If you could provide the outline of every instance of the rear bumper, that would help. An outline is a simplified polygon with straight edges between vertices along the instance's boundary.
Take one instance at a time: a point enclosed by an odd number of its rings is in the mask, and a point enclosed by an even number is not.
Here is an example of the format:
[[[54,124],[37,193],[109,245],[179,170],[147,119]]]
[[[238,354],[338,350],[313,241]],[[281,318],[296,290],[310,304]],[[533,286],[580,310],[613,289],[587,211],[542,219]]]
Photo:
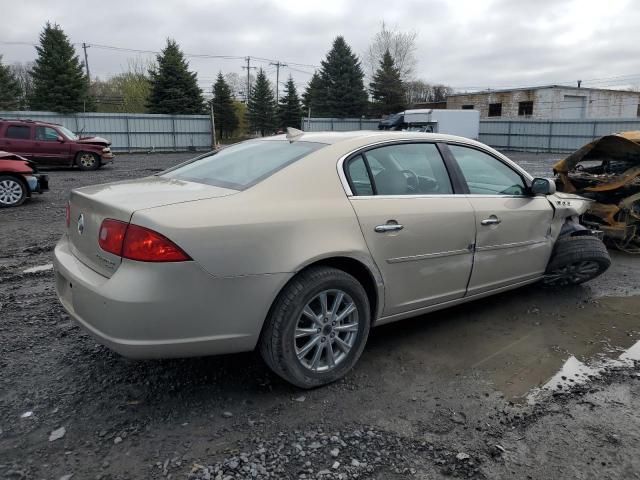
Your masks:
[[[54,260],[57,294],[63,306],[76,322],[101,343],[122,355],[133,358],[158,358],[198,356],[229,353],[252,350],[256,345],[262,325],[272,301],[281,287],[288,279],[289,274],[262,275],[224,278],[213,277],[193,262],[165,263],[149,263],[124,260],[111,278],[104,277],[86,266],[72,254],[66,234],[55,247]]]

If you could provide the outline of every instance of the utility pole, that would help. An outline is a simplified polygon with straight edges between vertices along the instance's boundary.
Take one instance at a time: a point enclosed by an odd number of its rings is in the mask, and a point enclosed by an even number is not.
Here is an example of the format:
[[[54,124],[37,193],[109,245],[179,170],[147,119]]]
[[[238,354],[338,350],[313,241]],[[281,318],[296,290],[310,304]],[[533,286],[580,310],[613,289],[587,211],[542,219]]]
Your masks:
[[[272,65],[276,66],[276,105],[278,105],[279,97],[279,71],[280,67],[285,67],[289,65],[282,63],[278,61],[274,63],[270,63],[270,65]]]
[[[83,42],[82,47],[84,51],[85,65],[88,83],[91,84],[89,67],[87,50],[90,46]]]
[[[255,65],[254,67],[250,66],[250,55],[245,58],[247,64],[245,65],[247,66],[242,66],[242,68],[247,70],[247,84],[246,99],[246,103],[247,105],[249,101],[250,89],[250,70],[252,69],[256,69]]]

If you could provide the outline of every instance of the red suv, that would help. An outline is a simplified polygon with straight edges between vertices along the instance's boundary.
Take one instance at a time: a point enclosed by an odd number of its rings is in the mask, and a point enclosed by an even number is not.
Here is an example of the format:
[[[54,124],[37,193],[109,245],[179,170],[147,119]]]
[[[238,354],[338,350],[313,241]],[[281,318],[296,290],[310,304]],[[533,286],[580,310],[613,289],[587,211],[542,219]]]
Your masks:
[[[0,119],[0,149],[20,155],[39,164],[62,165],[72,166],[76,165],[83,170],[94,170],[105,164],[113,161],[114,156],[109,147],[111,142],[103,138],[97,137],[80,137],[61,125],[29,120],[14,120]]]

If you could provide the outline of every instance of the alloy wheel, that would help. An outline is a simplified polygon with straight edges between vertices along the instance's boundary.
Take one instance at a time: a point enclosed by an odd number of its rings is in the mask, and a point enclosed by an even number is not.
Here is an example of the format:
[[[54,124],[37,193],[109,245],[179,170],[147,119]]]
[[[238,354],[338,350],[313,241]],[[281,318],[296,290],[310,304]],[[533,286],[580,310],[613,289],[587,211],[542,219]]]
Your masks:
[[[322,291],[312,298],[305,306],[296,324],[294,341],[296,356],[303,367],[314,372],[326,372],[332,370],[346,358],[356,342],[359,328],[358,311],[353,299],[344,291],[336,289]]]
[[[79,161],[82,167],[86,168],[90,168],[94,166],[96,161],[94,155],[87,153],[85,153],[81,155],[80,154]]]
[[[544,283],[548,285],[562,285],[577,284],[590,279],[597,275],[600,271],[600,266],[596,261],[585,260],[560,267],[546,274],[544,278]]]
[[[9,179],[5,179],[0,182],[0,203],[7,206],[11,206],[17,204],[21,199],[23,195],[23,186],[17,180]]]

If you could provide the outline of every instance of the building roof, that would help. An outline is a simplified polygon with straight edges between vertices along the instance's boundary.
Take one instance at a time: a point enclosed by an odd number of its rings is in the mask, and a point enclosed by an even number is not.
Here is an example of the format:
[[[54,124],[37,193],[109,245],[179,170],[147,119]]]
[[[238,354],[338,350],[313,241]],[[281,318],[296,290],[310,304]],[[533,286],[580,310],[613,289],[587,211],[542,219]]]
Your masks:
[[[447,97],[484,94],[503,93],[520,91],[550,89],[563,89],[585,91],[596,91],[613,92],[633,94],[640,95],[640,92],[635,92],[623,90],[596,88],[582,87],[551,84],[553,85],[547,85],[515,88],[482,90],[469,92],[462,92],[449,94]]]

